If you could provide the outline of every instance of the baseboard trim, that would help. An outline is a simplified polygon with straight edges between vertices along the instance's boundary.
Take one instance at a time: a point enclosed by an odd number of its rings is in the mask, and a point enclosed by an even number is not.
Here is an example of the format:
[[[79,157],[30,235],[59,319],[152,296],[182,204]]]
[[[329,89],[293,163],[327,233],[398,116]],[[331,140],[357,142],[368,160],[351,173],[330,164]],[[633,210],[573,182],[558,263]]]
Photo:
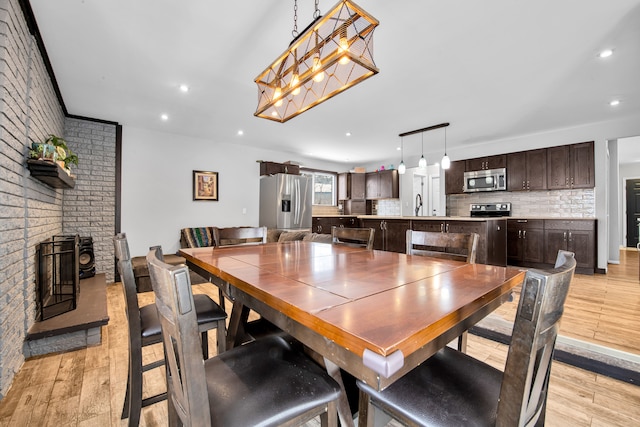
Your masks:
[[[564,363],[618,380],[635,385],[640,385],[640,370],[631,368],[637,365],[634,361],[627,360],[624,358],[609,357],[612,361],[616,360],[616,364],[607,362],[596,356],[589,357],[589,355],[578,354],[581,350],[572,345],[578,341],[559,337],[554,354],[554,360]],[[471,334],[507,345],[509,345],[511,340],[511,336],[503,332],[486,328],[479,326],[474,326],[469,331]],[[596,353],[601,355],[608,352]],[[620,364],[631,367],[619,366]],[[587,343],[586,347],[592,347]],[[617,353],[624,354],[622,351]]]

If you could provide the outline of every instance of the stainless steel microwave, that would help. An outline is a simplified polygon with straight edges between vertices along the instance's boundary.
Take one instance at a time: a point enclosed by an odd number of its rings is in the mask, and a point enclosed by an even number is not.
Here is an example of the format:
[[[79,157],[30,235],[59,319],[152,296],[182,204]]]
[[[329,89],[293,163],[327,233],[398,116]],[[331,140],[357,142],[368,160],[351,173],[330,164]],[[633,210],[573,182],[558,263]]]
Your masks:
[[[483,170],[468,172],[464,172],[464,186],[463,191],[466,192],[494,191],[506,190],[506,168]]]

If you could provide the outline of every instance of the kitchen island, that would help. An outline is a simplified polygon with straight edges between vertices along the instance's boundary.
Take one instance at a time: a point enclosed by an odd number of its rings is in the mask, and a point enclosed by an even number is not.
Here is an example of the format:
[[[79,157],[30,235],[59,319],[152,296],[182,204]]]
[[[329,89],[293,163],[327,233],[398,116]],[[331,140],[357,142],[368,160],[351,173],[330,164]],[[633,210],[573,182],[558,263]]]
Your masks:
[[[404,253],[406,249],[406,231],[410,229],[418,231],[426,231],[468,233],[474,232],[479,235],[476,262],[486,264],[501,266],[507,266],[506,237],[506,218],[454,217],[419,216],[343,215],[321,215],[313,217],[313,231],[319,233],[330,233],[331,225],[348,227],[352,226],[372,228],[376,229],[375,236],[374,249],[395,252]]]
[[[376,229],[374,249],[403,253],[406,249],[406,230],[469,233],[474,232],[479,235],[476,262],[486,264],[501,266],[508,265],[539,268],[551,268],[559,250],[568,250],[575,253],[577,264],[576,272],[584,274],[595,274],[597,262],[597,248],[596,231],[597,221],[593,218],[563,218],[559,217],[539,218],[502,217],[428,216],[329,215],[321,217],[325,223],[343,227],[356,226]],[[330,233],[330,226],[324,226],[322,233]],[[316,222],[314,216],[314,232]]]
[[[477,233],[479,237],[476,258],[477,263],[503,266],[507,266],[506,238],[507,223],[505,218],[455,217],[419,216],[394,216],[362,215],[358,217],[362,226],[376,229],[374,249],[379,249],[397,252],[406,252],[406,230],[460,233]]]

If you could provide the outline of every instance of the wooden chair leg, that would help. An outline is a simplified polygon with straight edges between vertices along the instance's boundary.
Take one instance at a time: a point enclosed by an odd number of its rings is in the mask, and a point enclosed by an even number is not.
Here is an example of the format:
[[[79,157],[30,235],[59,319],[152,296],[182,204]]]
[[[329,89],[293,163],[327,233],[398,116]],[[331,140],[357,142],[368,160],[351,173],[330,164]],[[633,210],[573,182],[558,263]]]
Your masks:
[[[201,332],[202,350],[204,360],[207,360],[209,358],[208,341],[208,335],[207,331]]]
[[[226,331],[226,321],[227,320],[223,319],[218,322],[217,331],[217,355],[221,354],[226,351],[226,338],[227,340]]]
[[[458,351],[463,352],[461,353],[466,353],[467,349],[467,343],[468,333],[469,332],[465,331],[458,338],[457,347]]]

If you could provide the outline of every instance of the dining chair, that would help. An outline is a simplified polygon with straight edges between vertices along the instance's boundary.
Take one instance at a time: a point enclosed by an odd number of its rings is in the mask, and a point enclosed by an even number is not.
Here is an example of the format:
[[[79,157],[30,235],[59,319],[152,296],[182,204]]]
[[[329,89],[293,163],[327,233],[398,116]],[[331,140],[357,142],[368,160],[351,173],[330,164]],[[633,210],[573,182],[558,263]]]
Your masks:
[[[204,361],[199,350],[200,338],[197,332],[197,322],[190,282],[188,267],[165,264],[162,260],[159,248],[152,248],[147,255],[165,347],[167,366],[167,387],[169,395],[169,426],[181,425],[190,426],[242,426],[300,425],[319,415],[323,426],[337,426],[337,402],[340,392],[339,386],[326,371],[297,349],[295,342],[288,342],[283,336],[271,336],[236,347]]]
[[[331,232],[332,240],[332,244],[337,245],[357,246],[364,247],[369,250],[373,249],[375,229],[371,228],[352,228],[332,226]]]
[[[527,271],[522,287],[504,372],[447,346],[384,390],[378,391],[370,385],[358,382],[360,390],[360,425],[373,425],[373,407],[379,408],[404,424],[424,426],[537,426],[544,425],[548,385],[553,353],[566,297],[576,266],[573,252],[559,251],[554,269],[546,271],[532,269]]]
[[[406,235],[406,254],[411,255],[422,255],[447,259],[460,260],[470,263],[475,263],[478,241],[479,237],[477,233],[449,233],[407,230]]]
[[[164,358],[144,365],[142,358],[142,348],[162,342],[160,323],[155,305],[151,304],[140,307],[138,303],[138,299],[127,239],[125,233],[120,233],[113,237],[118,269],[124,290],[125,302],[125,311],[127,316],[129,328],[129,361],[126,394],[121,419],[127,419],[130,426],[135,426],[139,424],[141,408],[166,399],[166,392],[143,399],[142,392],[143,373],[163,365]],[[198,329],[202,336],[201,354],[208,359],[208,348],[207,331],[211,329],[217,329],[217,348],[218,354],[224,352],[226,344],[225,322],[227,315],[208,295],[194,295],[194,303],[197,314]]]
[[[476,254],[479,237],[477,233],[449,233],[407,230],[406,235],[406,254],[410,255],[429,256],[444,259],[460,260],[469,263],[474,264],[476,259]],[[466,352],[467,340],[467,330],[458,339],[457,346],[458,350]]]
[[[228,227],[224,228],[218,227],[213,227],[213,232],[214,244],[219,247],[228,246],[235,246],[243,244],[262,244],[267,243],[267,227]]]

